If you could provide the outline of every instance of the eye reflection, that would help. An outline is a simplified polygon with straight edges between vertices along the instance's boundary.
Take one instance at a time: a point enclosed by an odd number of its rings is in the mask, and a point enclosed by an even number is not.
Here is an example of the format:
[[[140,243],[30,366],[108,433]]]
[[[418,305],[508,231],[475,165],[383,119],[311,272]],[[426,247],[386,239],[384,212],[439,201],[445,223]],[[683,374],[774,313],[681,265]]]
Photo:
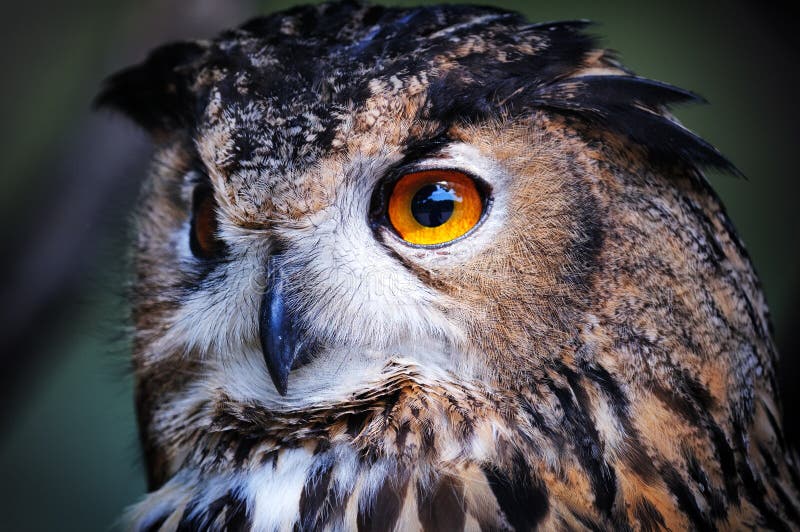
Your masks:
[[[411,202],[411,212],[415,219],[422,225],[428,227],[436,227],[442,225],[452,216],[456,202],[460,203],[462,199],[444,182],[434,183],[435,184],[424,185],[414,196]]]

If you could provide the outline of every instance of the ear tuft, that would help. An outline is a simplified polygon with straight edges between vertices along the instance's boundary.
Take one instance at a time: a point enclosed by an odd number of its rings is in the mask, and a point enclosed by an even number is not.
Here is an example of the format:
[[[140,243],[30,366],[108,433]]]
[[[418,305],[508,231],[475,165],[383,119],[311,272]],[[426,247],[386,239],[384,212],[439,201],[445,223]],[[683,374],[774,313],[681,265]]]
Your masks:
[[[194,42],[177,42],[162,46],[151,52],[144,62],[122,70],[106,79],[100,92],[93,103],[96,108],[108,107],[120,111],[152,134],[164,133],[183,127],[191,127],[195,121],[196,97],[191,88],[197,71],[193,66],[206,50],[202,44]]]
[[[681,161],[688,162],[700,168],[710,167],[742,177],[741,172],[713,146],[663,113],[673,104],[696,102],[703,103],[703,98],[689,91],[664,83],[635,76],[601,75],[587,75],[562,80],[537,88],[531,98],[536,105],[564,114],[575,114],[601,127],[621,133],[647,150],[651,157],[673,164]]]

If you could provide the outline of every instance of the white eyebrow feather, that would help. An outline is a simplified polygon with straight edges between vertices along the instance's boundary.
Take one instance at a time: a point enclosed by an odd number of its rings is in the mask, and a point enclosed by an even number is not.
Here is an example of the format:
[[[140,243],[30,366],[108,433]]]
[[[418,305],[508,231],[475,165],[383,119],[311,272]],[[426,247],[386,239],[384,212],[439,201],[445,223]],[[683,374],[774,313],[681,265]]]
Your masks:
[[[434,39],[447,36],[457,31],[485,23],[504,18],[508,18],[511,14],[492,14],[490,15],[485,15],[477,17],[469,21],[454,25],[443,29],[429,35],[429,39]]]

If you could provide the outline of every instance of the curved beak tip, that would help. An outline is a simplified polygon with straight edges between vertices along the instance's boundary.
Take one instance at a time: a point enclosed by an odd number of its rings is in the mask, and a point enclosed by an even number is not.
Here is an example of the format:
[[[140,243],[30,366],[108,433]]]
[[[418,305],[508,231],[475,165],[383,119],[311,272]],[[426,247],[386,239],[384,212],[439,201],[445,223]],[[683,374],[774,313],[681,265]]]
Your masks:
[[[273,382],[278,392],[282,396],[286,396],[288,389],[288,373],[281,375],[273,371],[269,371]]]

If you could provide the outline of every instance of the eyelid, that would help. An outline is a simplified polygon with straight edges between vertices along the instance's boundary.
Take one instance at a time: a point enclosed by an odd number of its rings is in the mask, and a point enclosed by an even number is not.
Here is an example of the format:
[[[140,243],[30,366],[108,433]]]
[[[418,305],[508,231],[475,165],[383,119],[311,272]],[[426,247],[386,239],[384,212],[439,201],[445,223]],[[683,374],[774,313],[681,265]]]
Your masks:
[[[476,184],[480,192],[487,198],[491,197],[492,187],[486,180],[477,175],[473,171],[456,166],[427,164],[426,161],[407,163],[392,169],[382,178],[380,179],[376,189],[382,196],[381,200],[387,200],[398,180],[409,174],[433,171],[452,172],[463,174],[472,179]],[[388,201],[383,205],[388,207]]]

